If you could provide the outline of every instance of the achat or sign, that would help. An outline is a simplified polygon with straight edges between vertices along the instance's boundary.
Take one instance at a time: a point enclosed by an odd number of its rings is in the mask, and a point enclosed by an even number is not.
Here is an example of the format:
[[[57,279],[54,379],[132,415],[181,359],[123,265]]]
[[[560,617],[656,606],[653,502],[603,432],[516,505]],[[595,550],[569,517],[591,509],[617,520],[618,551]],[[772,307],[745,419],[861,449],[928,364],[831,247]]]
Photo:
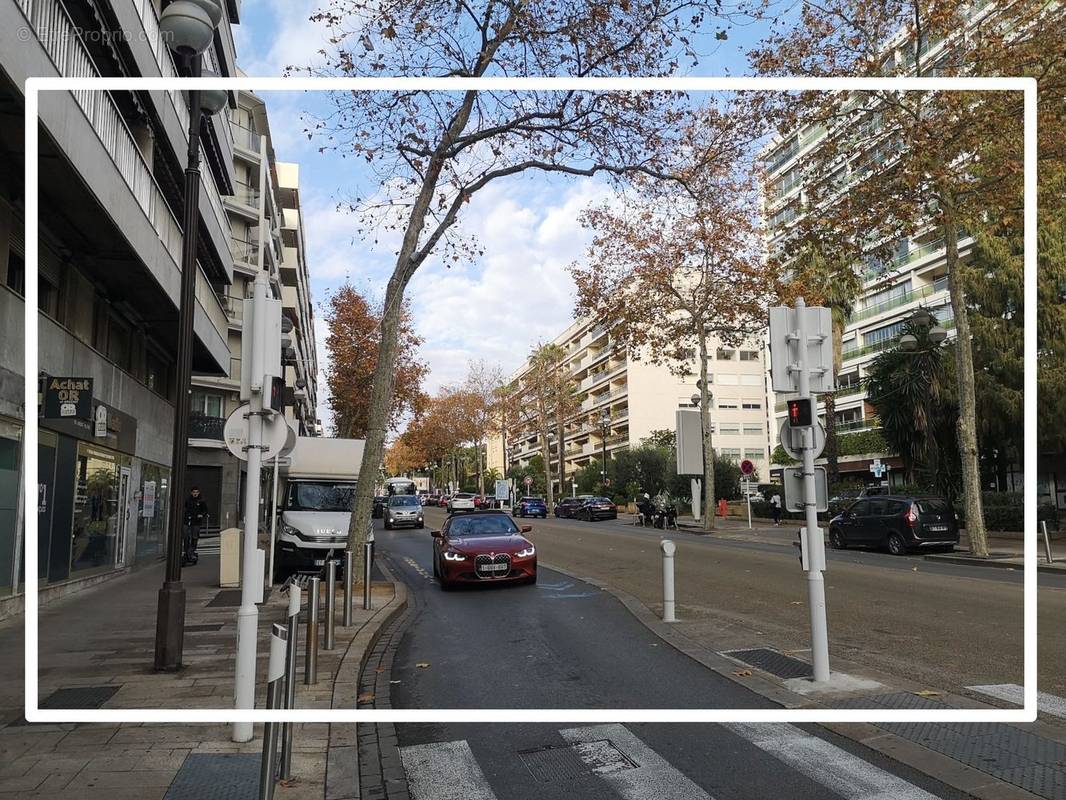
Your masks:
[[[43,404],[43,416],[48,419],[80,419],[89,421],[93,419],[92,399],[93,395],[93,379],[89,377],[46,377]]]

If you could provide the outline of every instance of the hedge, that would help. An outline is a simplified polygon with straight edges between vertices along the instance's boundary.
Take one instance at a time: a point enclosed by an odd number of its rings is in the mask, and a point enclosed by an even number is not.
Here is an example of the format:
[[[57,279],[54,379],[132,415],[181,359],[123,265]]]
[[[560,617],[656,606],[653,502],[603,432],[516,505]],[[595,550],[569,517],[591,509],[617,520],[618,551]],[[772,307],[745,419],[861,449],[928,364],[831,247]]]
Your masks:
[[[890,450],[880,430],[867,430],[853,433],[849,433],[838,436],[838,454],[844,456],[859,455],[873,453],[886,453]]]

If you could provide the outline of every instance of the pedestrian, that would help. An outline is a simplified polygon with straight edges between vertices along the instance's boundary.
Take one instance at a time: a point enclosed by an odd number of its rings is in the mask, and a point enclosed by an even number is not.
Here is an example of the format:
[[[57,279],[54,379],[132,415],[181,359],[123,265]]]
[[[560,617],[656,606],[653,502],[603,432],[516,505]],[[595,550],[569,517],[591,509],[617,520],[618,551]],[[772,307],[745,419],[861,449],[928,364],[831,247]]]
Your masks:
[[[770,501],[771,511],[774,523],[775,526],[779,526],[781,521],[782,508],[781,507],[781,498],[779,494],[774,494]]]
[[[199,487],[193,486],[190,492],[190,496],[185,500],[183,512],[184,532],[183,541],[184,545],[183,560],[183,565],[195,564],[198,560],[197,547],[201,529],[208,516],[208,509],[206,503],[202,498]]]
[[[723,497],[719,499],[717,506],[718,514],[723,518],[727,517],[729,509],[727,500]]]

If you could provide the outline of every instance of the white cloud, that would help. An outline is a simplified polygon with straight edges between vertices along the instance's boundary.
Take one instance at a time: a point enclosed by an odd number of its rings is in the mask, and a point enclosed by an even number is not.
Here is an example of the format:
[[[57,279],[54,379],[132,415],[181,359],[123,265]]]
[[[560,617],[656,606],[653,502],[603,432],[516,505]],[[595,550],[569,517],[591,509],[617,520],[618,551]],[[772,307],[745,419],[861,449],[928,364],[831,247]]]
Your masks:
[[[237,36],[239,65],[250,76],[281,76],[289,66],[299,68],[321,63],[320,50],[327,49],[330,32],[324,25],[310,20],[311,15],[326,5],[325,0],[245,0],[241,12],[241,32]],[[269,47],[254,48],[252,42],[260,45],[270,41]]]

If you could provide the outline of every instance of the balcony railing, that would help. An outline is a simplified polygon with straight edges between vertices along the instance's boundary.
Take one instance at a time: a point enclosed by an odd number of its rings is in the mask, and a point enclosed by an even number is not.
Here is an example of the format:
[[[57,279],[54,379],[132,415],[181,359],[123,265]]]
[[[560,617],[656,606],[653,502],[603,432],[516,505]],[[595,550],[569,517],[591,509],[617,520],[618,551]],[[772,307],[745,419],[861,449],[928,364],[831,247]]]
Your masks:
[[[261,196],[261,192],[258,188],[252,187],[245,184],[235,183],[234,186],[233,198],[241,204],[255,209],[259,208]]]
[[[239,323],[243,321],[243,314],[244,302],[243,298],[226,295],[220,295],[219,299],[226,313],[227,318],[231,321]]]
[[[259,154],[261,146],[261,138],[260,134],[245,127],[232,123],[231,128],[234,136],[234,140],[236,144],[246,150],[252,151]]]
[[[864,320],[915,301],[923,299],[935,293],[948,288],[947,277],[938,279],[932,284],[902,294],[883,302],[857,312],[851,316],[848,322],[852,323]]]
[[[222,441],[225,422],[225,418],[192,413],[189,418],[189,439],[198,439]]]
[[[252,242],[237,240],[231,240],[231,252],[235,260],[254,265],[258,263],[259,246],[257,242]]]

